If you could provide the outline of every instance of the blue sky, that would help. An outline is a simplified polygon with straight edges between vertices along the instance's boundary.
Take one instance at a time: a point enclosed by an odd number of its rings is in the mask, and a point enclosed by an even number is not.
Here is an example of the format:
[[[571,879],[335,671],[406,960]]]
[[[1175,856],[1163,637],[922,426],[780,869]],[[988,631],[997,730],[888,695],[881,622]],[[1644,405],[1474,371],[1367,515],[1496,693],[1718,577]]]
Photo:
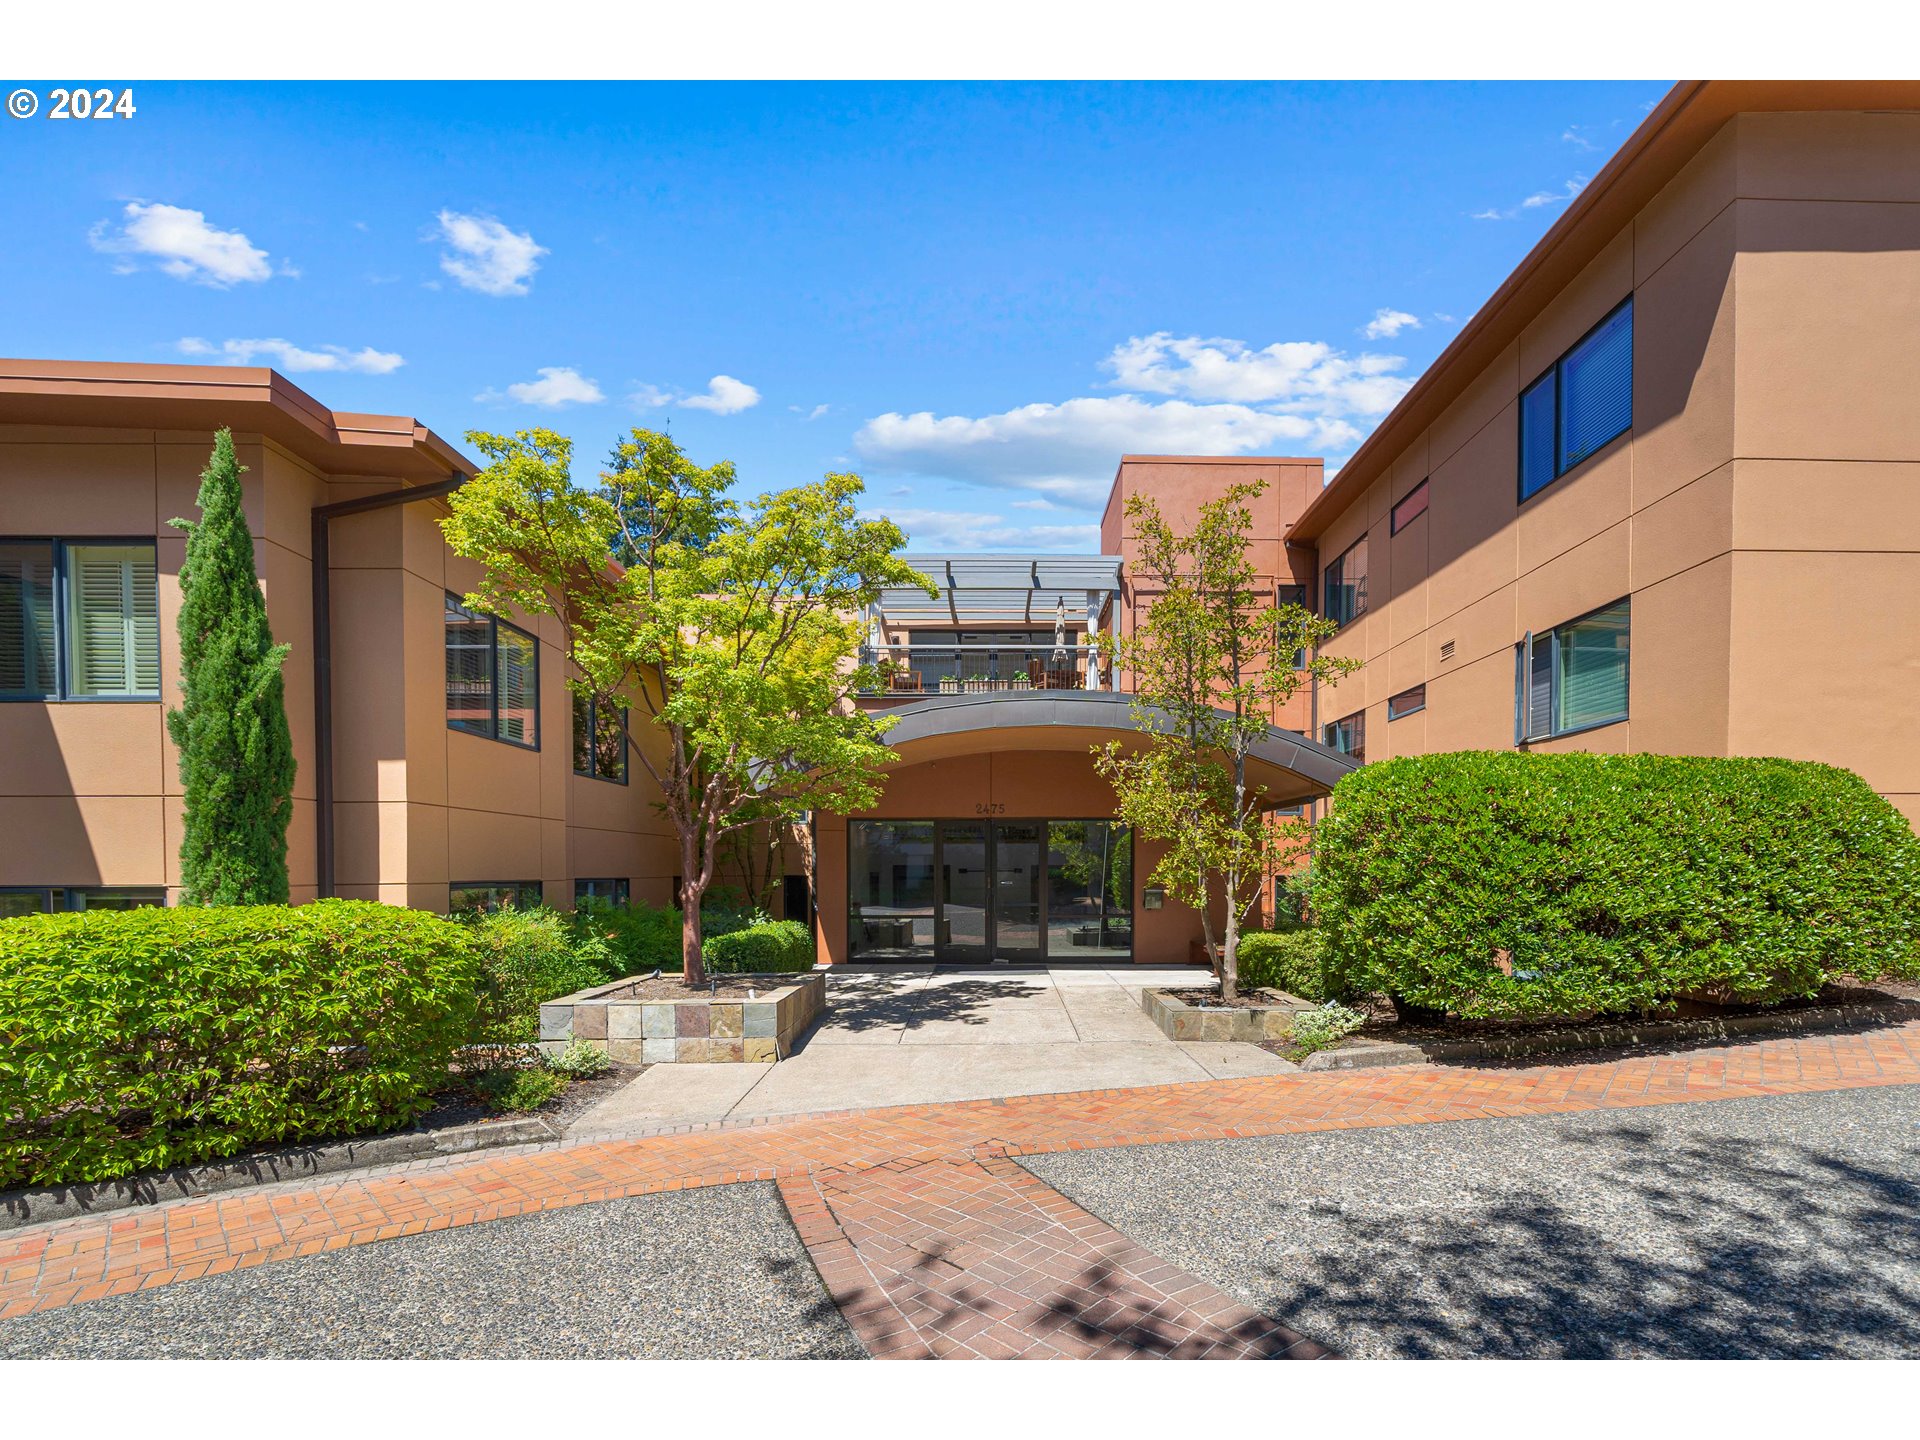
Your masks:
[[[0,182],[13,200],[0,273],[8,352],[28,357],[272,364],[334,409],[410,413],[445,435],[546,425],[576,437],[578,465],[593,467],[628,426],[668,427],[698,461],[732,458],[750,492],[848,468],[867,476],[871,508],[899,519],[916,549],[1092,549],[1105,488],[1123,451],[1324,454],[1337,465],[1451,337],[1666,89],[1643,82],[1534,84],[138,85],[130,121],[0,121]]]

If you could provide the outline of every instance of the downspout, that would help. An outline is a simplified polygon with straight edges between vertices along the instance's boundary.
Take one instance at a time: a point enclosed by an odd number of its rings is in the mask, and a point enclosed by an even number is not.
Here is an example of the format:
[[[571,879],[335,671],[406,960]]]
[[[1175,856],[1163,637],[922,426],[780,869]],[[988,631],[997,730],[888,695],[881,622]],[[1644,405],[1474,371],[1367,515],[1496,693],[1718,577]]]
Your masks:
[[[331,666],[330,522],[333,518],[447,496],[465,483],[469,477],[457,474],[432,484],[369,495],[311,509],[311,546],[315,697],[316,856],[318,898],[331,898],[335,895],[333,726]]]

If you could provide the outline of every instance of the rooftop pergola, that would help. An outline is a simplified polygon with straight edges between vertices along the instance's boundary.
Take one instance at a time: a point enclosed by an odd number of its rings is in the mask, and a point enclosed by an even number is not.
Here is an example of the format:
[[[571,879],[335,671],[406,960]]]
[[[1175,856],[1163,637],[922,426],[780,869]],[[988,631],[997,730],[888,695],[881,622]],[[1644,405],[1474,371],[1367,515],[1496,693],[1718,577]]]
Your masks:
[[[1051,625],[1063,605],[1069,625],[1092,632],[1099,629],[1101,611],[1120,586],[1121,556],[986,554],[958,555],[906,554],[901,557],[940,586],[939,598],[931,600],[919,589],[888,587],[873,608],[872,618],[883,626],[940,625]]]

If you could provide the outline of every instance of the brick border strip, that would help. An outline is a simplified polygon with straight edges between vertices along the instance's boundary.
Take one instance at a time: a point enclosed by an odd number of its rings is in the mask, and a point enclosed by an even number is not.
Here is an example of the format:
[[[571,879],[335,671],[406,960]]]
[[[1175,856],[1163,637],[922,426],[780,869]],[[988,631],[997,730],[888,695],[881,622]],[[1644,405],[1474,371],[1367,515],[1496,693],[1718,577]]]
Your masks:
[[[543,1119],[527,1116],[424,1131],[282,1148],[199,1165],[144,1173],[116,1180],[0,1192],[0,1232],[152,1206],[225,1192],[301,1181],[323,1176],[513,1146],[558,1144],[562,1135]]]

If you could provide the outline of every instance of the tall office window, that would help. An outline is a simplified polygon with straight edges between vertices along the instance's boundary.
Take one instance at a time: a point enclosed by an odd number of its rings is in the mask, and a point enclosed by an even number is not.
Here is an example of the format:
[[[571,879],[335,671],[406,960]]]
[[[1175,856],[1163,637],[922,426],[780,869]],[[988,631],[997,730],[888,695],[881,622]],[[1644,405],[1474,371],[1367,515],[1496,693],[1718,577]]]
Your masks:
[[[623,784],[627,782],[627,736],[628,710],[574,692],[573,697],[573,767],[576,774]]]
[[[1308,585],[1285,583],[1276,586],[1276,604],[1281,607],[1294,606],[1310,611]],[[1308,651],[1304,646],[1296,651],[1292,664],[1295,670],[1305,669],[1308,662]]]
[[[1390,515],[1390,533],[1396,535],[1416,518],[1425,513],[1428,507],[1430,481],[1424,479],[1393,506]]]
[[[538,747],[538,659],[535,638],[507,623],[468,608],[450,593],[445,598],[446,708],[448,727],[533,748]]]
[[[1516,648],[1516,743],[1523,743],[1625,720],[1628,715],[1630,643],[1630,600],[1623,599],[1598,611],[1522,641]]]
[[[1520,499],[1524,501],[1632,427],[1633,301],[1631,295],[1522,393],[1520,404]]]
[[[1352,759],[1357,763],[1365,763],[1365,713],[1360,711],[1325,725],[1323,735],[1324,743],[1329,748]]]
[[[159,634],[156,557],[153,543],[0,542],[0,697],[15,699],[156,699],[159,694]]]
[[[1323,614],[1338,625],[1345,625],[1367,611],[1367,537],[1363,536],[1325,568],[1323,579]]]

